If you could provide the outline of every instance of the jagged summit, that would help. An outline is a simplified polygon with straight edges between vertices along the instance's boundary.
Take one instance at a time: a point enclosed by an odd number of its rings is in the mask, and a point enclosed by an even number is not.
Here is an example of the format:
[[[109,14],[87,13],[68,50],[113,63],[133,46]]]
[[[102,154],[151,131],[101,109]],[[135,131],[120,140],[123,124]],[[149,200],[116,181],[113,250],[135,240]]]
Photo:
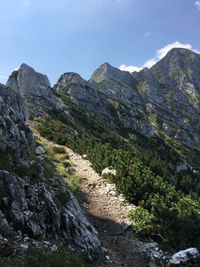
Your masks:
[[[183,87],[188,86],[188,83],[193,84],[198,91],[200,87],[200,71],[199,73],[200,65],[200,54],[197,53],[188,49],[182,48],[174,48],[168,52],[166,56],[154,65],[149,71],[154,77],[158,81],[162,83],[169,83],[175,86]],[[187,85],[183,85],[186,83]]]
[[[7,82],[7,86],[11,87],[14,90],[22,95],[35,96],[43,96],[48,94],[49,89],[51,85],[46,75],[40,73],[35,71],[33,68],[28,65],[24,63],[22,63],[18,70],[14,70],[10,76]]]
[[[122,71],[119,69],[115,67],[114,67],[108,63],[105,63],[95,70],[91,77],[91,81],[95,81],[96,83],[100,83],[104,81],[116,81],[128,84],[130,84],[133,82],[133,78],[131,74],[128,72]]]
[[[187,55],[187,54],[191,54],[198,55],[198,53],[192,50],[185,48],[181,48],[183,47],[178,48],[174,47],[176,48],[172,48],[167,54],[168,55],[176,54],[180,56]]]
[[[165,68],[170,68],[173,64],[173,66],[176,65],[180,68],[185,67],[183,66],[193,65],[192,67],[196,67],[194,65],[197,64],[199,64],[200,60],[200,54],[197,53],[191,50],[184,48],[172,48],[166,55],[166,56],[156,63],[152,68],[155,66],[161,66],[165,65]]]
[[[67,72],[60,76],[60,77],[55,85],[54,84],[53,91],[54,91],[62,95],[70,95],[71,97],[76,96],[81,96],[81,93],[82,89],[89,87],[89,85],[87,81],[82,78],[79,74],[71,72]]]

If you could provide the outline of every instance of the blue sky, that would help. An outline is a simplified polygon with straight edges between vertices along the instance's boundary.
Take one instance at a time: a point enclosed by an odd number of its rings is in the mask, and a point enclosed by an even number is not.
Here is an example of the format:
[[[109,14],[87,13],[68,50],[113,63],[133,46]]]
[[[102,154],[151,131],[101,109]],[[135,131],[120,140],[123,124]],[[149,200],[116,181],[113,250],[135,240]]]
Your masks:
[[[0,39],[0,82],[5,83],[7,78],[12,71],[22,63],[27,63],[38,71],[46,74],[49,78],[53,85],[62,73],[72,71],[77,72],[87,79],[100,64],[107,62],[122,69],[131,71],[144,66],[149,67],[165,55],[168,50],[175,46],[181,46],[200,51],[200,0],[0,0],[0,8],[1,12],[0,21],[1,28]]]

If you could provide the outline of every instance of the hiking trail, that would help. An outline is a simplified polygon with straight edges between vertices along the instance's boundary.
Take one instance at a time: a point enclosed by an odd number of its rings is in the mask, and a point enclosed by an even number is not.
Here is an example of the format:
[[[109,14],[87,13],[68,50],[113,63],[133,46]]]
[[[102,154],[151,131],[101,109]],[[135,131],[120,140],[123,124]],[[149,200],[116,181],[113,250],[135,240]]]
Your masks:
[[[76,175],[81,178],[80,193],[78,198],[80,204],[98,232],[101,241],[107,252],[107,261],[104,263],[93,264],[92,267],[123,267],[148,267],[149,265],[145,254],[144,243],[140,242],[133,231],[131,225],[131,223],[128,218],[128,212],[135,207],[134,205],[127,203],[122,195],[117,193],[114,185],[109,183],[93,169],[89,160],[84,157],[77,154],[70,149],[65,147],[68,154]]]

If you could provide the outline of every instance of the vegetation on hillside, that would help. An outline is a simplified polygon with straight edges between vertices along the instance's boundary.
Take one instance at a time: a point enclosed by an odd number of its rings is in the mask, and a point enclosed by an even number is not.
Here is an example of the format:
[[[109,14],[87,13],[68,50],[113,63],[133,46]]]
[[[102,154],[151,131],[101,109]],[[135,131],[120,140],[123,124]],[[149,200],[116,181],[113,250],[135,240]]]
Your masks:
[[[179,183],[172,182],[172,178],[183,181],[188,174],[177,174],[175,168],[178,159],[175,152],[163,144],[157,146],[155,139],[150,145],[150,147],[155,146],[153,153],[148,153],[148,141],[142,145],[128,143],[114,133],[105,130],[101,132],[101,129],[92,133],[75,129],[65,123],[60,119],[48,116],[48,118],[35,118],[36,127],[42,136],[59,144],[65,144],[80,154],[86,154],[97,172],[101,172],[105,167],[112,166],[117,170],[117,176],[112,178],[116,185],[117,189],[125,195],[128,200],[139,206],[136,210],[130,213],[130,218],[133,220],[134,228],[140,235],[149,240],[154,240],[164,244],[169,247],[176,249],[182,249],[191,246],[200,246],[200,209],[197,188],[190,188],[190,195],[186,187],[186,182],[182,188]],[[172,162],[171,167],[168,167],[170,162]],[[193,198],[194,194],[197,199]]]
[[[31,248],[24,257],[13,259],[8,260],[5,264],[3,263],[0,265],[3,267],[25,267],[29,266],[34,267],[64,267],[86,267],[86,265],[80,255],[74,252],[72,253],[63,248],[62,248],[55,252],[44,252],[40,250],[35,248]]]

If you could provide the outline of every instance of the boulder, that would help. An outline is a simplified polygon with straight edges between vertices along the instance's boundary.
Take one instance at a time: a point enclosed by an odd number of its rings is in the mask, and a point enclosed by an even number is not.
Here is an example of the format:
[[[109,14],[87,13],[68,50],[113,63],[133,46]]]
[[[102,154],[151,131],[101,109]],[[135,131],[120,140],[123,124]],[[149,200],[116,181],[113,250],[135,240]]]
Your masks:
[[[39,156],[40,155],[46,154],[45,153],[45,151],[43,147],[41,146],[39,146],[35,148],[35,154]]]
[[[101,172],[102,176],[107,175],[111,175],[116,176],[117,173],[116,170],[111,167],[106,167],[103,171],[102,169],[102,174]]]
[[[197,248],[187,248],[189,249],[182,250],[178,252],[173,255],[172,256],[170,260],[170,263],[176,265],[177,265],[188,262],[190,260],[193,258],[195,258],[199,257],[199,252]]]

